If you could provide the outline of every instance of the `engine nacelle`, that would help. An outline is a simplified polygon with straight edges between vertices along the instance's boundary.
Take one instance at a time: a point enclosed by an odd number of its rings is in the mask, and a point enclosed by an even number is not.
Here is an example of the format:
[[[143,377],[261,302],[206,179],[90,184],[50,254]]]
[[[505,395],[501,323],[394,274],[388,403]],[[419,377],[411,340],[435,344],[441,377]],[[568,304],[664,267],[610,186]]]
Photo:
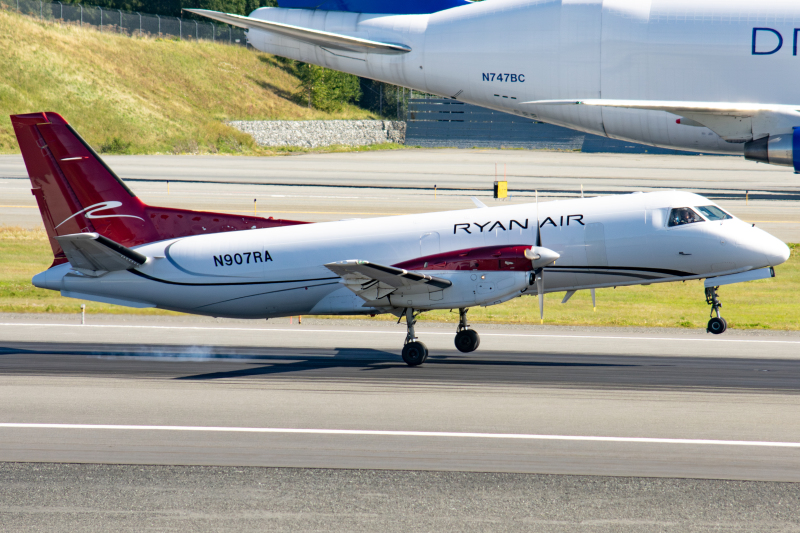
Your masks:
[[[446,279],[452,282],[452,286],[442,290],[420,293],[413,288],[409,290],[400,288],[390,294],[385,301],[393,307],[410,307],[418,309],[448,309],[478,305],[494,305],[520,295],[534,283],[530,253],[532,249],[530,245],[501,245],[459,250],[422,257],[400,263],[394,266],[403,269]],[[559,256],[555,252],[541,247],[533,247],[538,258],[544,254],[549,259],[552,255]]]
[[[786,166],[790,166],[794,168],[795,173],[800,173],[800,127],[795,127],[792,133],[770,135],[745,143],[745,159],[776,165]]]

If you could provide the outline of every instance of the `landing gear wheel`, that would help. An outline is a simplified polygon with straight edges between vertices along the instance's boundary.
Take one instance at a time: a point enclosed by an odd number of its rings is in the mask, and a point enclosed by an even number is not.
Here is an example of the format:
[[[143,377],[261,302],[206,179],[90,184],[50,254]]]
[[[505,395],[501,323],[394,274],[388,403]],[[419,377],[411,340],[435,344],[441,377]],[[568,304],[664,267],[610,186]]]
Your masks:
[[[707,303],[712,306],[711,313],[712,318],[708,321],[707,332],[714,334],[720,334],[726,331],[727,327],[727,323],[720,313],[720,309],[722,305],[716,292],[719,287],[715,286],[716,287],[709,287],[705,289]]]
[[[713,334],[720,334],[726,331],[727,327],[726,319],[719,317],[714,317],[709,320],[707,328],[707,331]]]
[[[403,360],[410,366],[418,366],[426,361],[428,354],[428,350],[424,343],[417,341],[407,343],[403,348],[402,353]]]
[[[477,332],[473,330],[467,329],[458,332],[455,338],[455,345],[458,350],[464,353],[468,353],[476,350],[480,344],[480,338]]]

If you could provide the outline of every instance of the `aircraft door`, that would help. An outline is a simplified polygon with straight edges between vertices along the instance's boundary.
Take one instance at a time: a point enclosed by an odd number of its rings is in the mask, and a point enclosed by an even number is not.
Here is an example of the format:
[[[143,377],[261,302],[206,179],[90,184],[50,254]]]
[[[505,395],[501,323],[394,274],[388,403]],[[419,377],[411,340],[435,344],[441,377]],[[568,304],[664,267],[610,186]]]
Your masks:
[[[438,232],[424,233],[420,238],[420,257],[432,255],[440,253],[440,236]]]

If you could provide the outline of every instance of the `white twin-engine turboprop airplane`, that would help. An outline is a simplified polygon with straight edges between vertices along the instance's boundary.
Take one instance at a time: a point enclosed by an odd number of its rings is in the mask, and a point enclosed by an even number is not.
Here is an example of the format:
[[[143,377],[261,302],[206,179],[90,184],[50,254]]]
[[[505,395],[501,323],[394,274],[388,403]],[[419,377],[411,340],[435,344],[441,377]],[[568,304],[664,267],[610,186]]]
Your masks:
[[[309,223],[154,207],[143,204],[58,114],[38,113],[11,117],[55,257],[53,266],[32,278],[35,286],[59,291],[65,296],[135,307],[153,307],[216,317],[263,318],[297,315],[341,315],[392,313],[406,319],[408,334],[401,356],[410,366],[423,363],[429,352],[413,333],[416,314],[433,309],[460,309],[455,346],[464,353],[478,348],[479,335],[468,326],[466,314],[469,307],[495,305],[523,295],[538,295],[541,314],[545,292],[566,292],[564,303],[578,290],[705,278],[706,297],[713,310],[708,331],[721,334],[726,328],[716,290],[720,285],[772,277],[773,267],[787,260],[790,251],[782,241],[734,217],[703,196],[678,191],[626,195],[335,222]]]
[[[198,9],[185,10],[248,29],[248,42],[258,50],[586,132],[663,147],[719,153],[744,154],[748,159],[800,169],[800,73],[800,1],[788,0],[487,0],[474,3],[458,0],[278,0],[282,8],[259,8],[246,17]]]

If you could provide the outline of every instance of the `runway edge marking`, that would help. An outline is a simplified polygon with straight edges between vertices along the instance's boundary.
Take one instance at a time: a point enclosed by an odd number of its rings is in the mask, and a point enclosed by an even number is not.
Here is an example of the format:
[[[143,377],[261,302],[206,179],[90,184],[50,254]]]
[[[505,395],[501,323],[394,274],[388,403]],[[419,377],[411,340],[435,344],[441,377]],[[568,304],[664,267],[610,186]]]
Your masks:
[[[361,330],[286,328],[243,328],[202,326],[165,326],[97,324],[91,325],[68,324],[0,323],[0,327],[4,326],[23,327],[46,327],[89,328],[116,328],[139,329],[226,331],[278,332],[333,333],[389,334],[406,335],[405,331],[391,330],[377,330],[373,331]],[[800,340],[774,340],[748,339],[739,337],[729,339],[707,338],[679,338],[624,336],[538,334],[511,333],[481,333],[481,337],[491,337],[495,336],[506,337],[566,338],[572,339],[577,338],[619,340],[643,340],[689,342],[714,342],[718,343],[733,342],[739,342],[781,344],[800,344]],[[439,332],[425,331],[425,335],[453,335],[453,332]]]
[[[131,425],[77,424],[17,423],[0,423],[0,428],[35,429],[67,429],[114,430],[175,431],[292,434],[358,435],[365,436],[433,437],[444,438],[476,438],[499,439],[607,442],[700,445],[741,446],[776,447],[800,448],[800,442],[743,441],[731,440],[625,437],[552,435],[456,432],[405,431],[373,430],[313,429],[291,428],[208,427],[200,426],[165,426]]]

